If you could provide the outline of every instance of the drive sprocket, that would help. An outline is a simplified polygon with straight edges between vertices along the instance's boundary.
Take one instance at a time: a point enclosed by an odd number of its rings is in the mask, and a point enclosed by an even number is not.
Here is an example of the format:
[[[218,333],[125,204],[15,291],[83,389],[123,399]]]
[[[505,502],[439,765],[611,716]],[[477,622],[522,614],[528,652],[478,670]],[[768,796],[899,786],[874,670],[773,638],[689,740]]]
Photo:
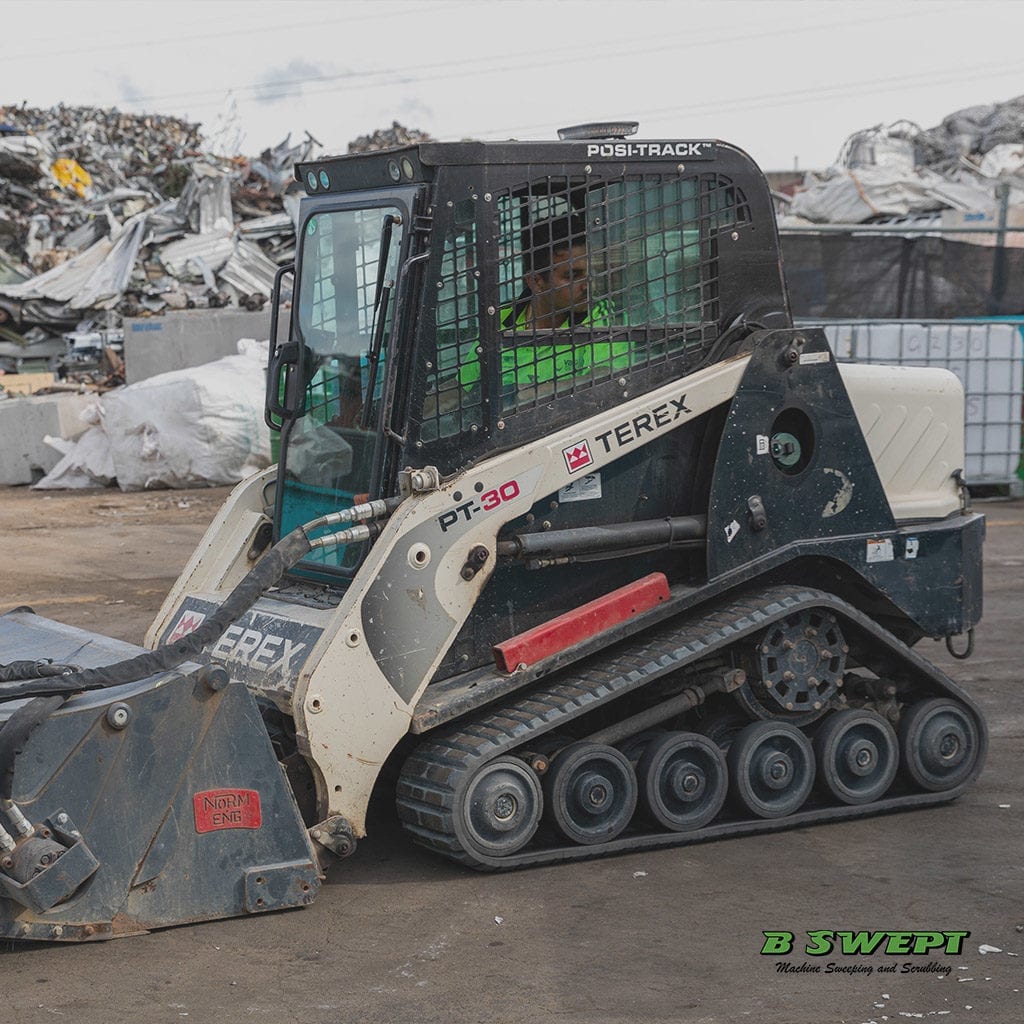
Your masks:
[[[773,624],[743,656],[748,679],[735,693],[738,703],[752,719],[792,721],[806,724],[825,714],[833,704],[841,687],[849,649],[835,616],[829,612],[812,608],[798,611]]]

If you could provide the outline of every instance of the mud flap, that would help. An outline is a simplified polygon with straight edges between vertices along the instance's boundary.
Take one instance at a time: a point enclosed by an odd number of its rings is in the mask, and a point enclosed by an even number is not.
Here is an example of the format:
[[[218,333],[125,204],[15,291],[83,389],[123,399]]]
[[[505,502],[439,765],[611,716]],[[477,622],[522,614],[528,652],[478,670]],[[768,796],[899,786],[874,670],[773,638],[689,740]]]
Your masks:
[[[3,875],[0,884],[0,938],[73,941],[105,938],[186,923],[306,905],[315,899],[321,879],[314,851],[252,695],[241,682],[221,685],[197,665],[188,665],[143,681],[75,697],[36,730],[16,763],[13,796],[26,818],[65,849],[51,865],[27,880]],[[10,660],[13,649],[29,657],[103,664],[114,644],[122,651],[127,646],[21,612],[0,617],[0,661]],[[0,724],[20,705],[13,702],[0,705]]]

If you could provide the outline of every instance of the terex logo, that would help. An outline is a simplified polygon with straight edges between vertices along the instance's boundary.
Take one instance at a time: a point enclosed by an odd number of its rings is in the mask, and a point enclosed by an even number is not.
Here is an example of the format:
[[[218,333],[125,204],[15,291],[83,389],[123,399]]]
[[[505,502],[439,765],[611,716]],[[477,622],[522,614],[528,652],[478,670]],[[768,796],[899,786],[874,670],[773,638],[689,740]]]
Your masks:
[[[590,451],[587,441],[583,440],[568,446],[562,450],[566,465],[569,473],[574,473],[593,464],[594,460]]]
[[[210,652],[212,659],[235,663],[269,672],[289,673],[294,660],[307,648],[307,644],[294,641],[290,638],[232,624]]]
[[[674,398],[632,418],[616,425],[612,429],[597,435],[596,440],[602,444],[605,453],[610,453],[614,446],[620,448],[627,446],[637,440],[646,432],[653,433],[660,429],[670,425],[683,416],[690,414],[692,410],[685,405],[686,394],[684,393],[678,398]]]
[[[171,644],[194,632],[207,616],[201,612],[186,610],[180,616],[172,631],[168,636],[165,642]]]

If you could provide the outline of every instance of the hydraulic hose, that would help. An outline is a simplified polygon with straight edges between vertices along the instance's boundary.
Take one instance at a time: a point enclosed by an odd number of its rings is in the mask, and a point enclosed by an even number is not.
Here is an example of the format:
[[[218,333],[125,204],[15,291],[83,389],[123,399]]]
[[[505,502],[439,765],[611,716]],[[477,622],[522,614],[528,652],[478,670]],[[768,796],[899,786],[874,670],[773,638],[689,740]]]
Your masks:
[[[0,665],[0,683],[19,680],[37,679],[66,674],[74,669],[70,666],[44,661],[21,661]]]
[[[222,603],[196,630],[177,641],[111,665],[68,672],[41,679],[37,677],[0,682],[0,701],[29,697],[64,695],[114,686],[135,681],[175,667],[195,656],[221,636],[230,624],[246,612],[266,590],[278,583],[285,573],[305,557],[312,549],[369,540],[379,533],[380,527],[374,522],[353,526],[336,533],[311,539],[309,534],[326,526],[366,519],[378,519],[388,517],[402,499],[397,497],[384,500],[376,500],[323,516],[293,530],[267,551]],[[22,662],[22,666],[36,666],[34,662]]]
[[[270,588],[314,548],[323,548],[373,539],[381,528],[374,522],[357,525],[341,531],[311,539],[310,533],[332,525],[388,517],[401,501],[398,497],[380,501],[373,501],[327,515],[297,528],[268,550],[215,611],[196,630],[172,644],[163,645],[141,655],[99,668],[78,670],[45,662],[16,662],[0,666],[0,701],[29,697],[34,698],[13,713],[0,730],[0,804],[11,803],[16,762],[34,731],[75,693],[105,688],[136,681],[175,667],[190,659],[216,640]]]

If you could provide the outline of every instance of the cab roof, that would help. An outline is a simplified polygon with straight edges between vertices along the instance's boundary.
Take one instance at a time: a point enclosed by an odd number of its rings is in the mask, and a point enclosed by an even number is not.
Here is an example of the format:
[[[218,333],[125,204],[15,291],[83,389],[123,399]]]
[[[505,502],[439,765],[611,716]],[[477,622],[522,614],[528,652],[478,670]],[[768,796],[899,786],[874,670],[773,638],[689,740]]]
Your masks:
[[[648,164],[659,165],[657,169],[679,171],[681,166],[724,160],[735,167],[737,159],[755,173],[760,173],[749,157],[737,148],[719,140],[697,139],[640,140],[615,138],[559,141],[469,141],[450,143],[432,142],[364,154],[329,157],[295,165],[295,179],[312,195],[385,187],[433,180],[438,167],[465,167],[555,165],[570,174],[590,173],[599,164],[613,164],[620,172],[638,173]]]

